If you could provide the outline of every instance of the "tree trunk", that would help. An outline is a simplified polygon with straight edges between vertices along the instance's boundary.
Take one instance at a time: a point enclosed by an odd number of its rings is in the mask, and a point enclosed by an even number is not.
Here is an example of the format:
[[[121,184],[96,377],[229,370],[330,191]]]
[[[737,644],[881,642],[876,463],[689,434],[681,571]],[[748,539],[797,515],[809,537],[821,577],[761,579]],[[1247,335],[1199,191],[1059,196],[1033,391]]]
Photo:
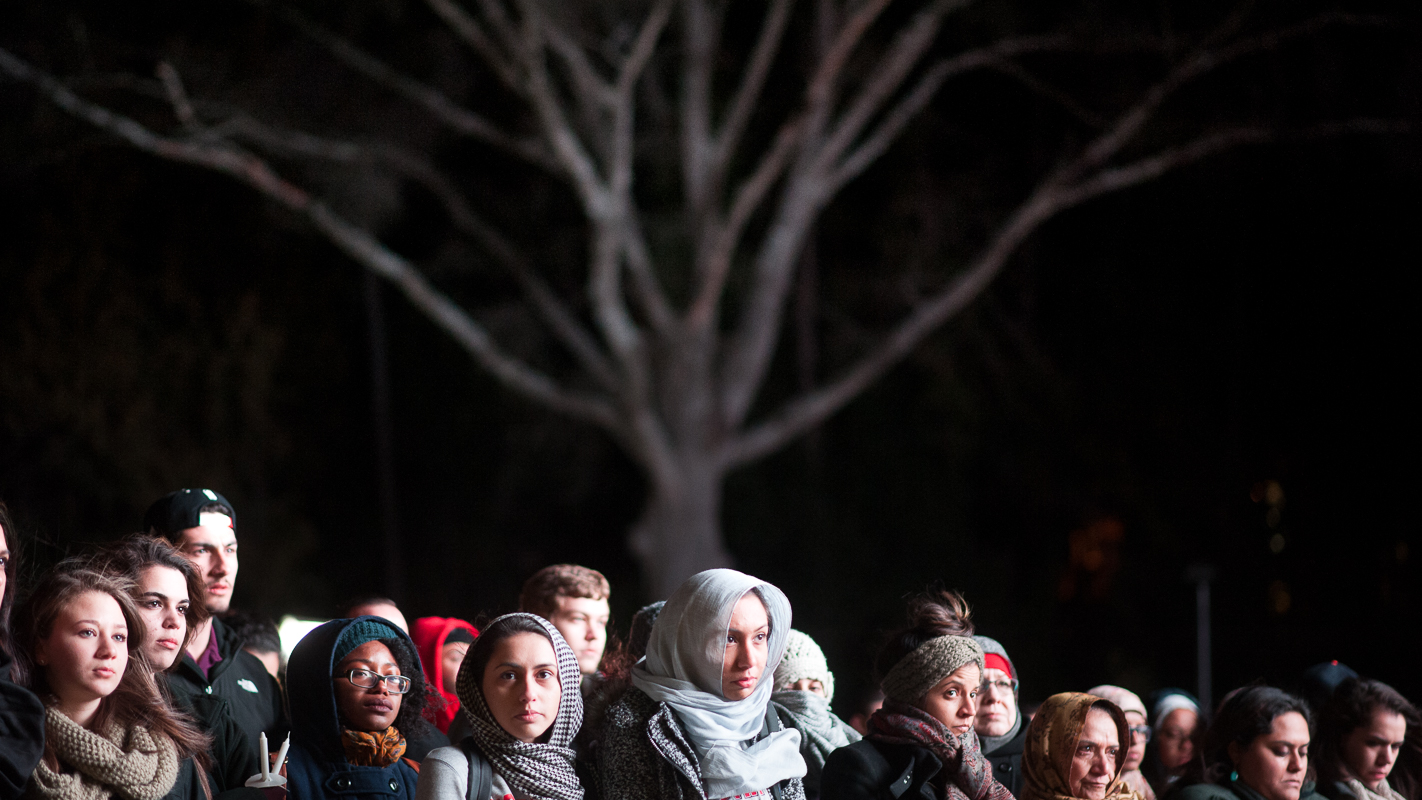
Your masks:
[[[673,480],[649,480],[649,494],[642,516],[631,531],[629,546],[639,562],[645,582],[643,591],[650,599],[665,599],[689,576],[706,569],[731,566],[732,560],[724,545],[720,530],[720,511],[724,476],[710,453],[691,453],[679,457],[680,474]]]

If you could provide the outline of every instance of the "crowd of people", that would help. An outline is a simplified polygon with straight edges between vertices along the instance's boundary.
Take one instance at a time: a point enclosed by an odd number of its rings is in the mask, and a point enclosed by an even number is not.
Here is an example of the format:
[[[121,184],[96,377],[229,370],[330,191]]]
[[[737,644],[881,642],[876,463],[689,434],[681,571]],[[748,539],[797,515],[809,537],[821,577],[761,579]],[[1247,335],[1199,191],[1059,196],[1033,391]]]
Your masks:
[[[1161,689],[1147,699],[1116,685],[1052,694],[1036,707],[1022,704],[1018,670],[1002,643],[977,633],[967,603],[956,592],[928,592],[909,600],[906,624],[886,638],[873,665],[881,692],[844,721],[832,711],[835,677],[814,638],[792,627],[792,600],[771,583],[725,568],[689,577],[670,597],[637,611],[626,637],[609,647],[610,584],[594,569],[560,563],[528,579],[515,612],[480,624],[439,616],[408,621],[391,599],[364,596],[302,638],[283,665],[274,625],[230,608],[238,572],[236,512],[222,494],[186,488],[157,500],[145,515],[143,532],[63,561],[18,591],[15,527],[0,506],[0,800],[214,800],[622,800],[1322,800],[1422,800],[1422,732],[1417,709],[1395,690],[1333,662],[1308,670],[1294,693],[1258,683],[1236,689],[1210,709],[1182,690]]]

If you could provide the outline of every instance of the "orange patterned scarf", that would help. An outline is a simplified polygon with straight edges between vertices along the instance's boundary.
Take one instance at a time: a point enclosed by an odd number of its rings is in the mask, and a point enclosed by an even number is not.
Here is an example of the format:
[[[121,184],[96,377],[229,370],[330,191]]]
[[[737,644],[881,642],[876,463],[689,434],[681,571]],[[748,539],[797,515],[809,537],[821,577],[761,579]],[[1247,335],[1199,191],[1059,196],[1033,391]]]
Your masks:
[[[406,751],[406,740],[396,727],[392,726],[382,731],[370,732],[342,729],[342,746],[348,763],[355,766],[364,766],[387,767],[399,760]]]

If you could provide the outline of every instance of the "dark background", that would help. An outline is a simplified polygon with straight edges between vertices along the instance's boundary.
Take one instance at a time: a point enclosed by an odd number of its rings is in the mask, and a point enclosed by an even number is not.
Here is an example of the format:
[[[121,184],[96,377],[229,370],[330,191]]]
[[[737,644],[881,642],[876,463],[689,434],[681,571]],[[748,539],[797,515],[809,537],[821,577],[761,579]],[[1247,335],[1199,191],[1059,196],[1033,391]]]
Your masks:
[[[937,581],[967,593],[982,632],[1002,640],[1022,672],[1024,700],[1110,681],[1138,691],[1195,684],[1193,562],[1214,565],[1214,695],[1257,677],[1287,685],[1304,666],[1333,657],[1421,697],[1417,466],[1416,289],[1421,162],[1414,133],[1298,139],[1235,151],[1062,215],[1035,235],[989,292],[819,432],[729,479],[723,527],[739,567],[782,586],[796,606],[796,624],[824,643],[841,684],[841,709],[864,687],[879,634],[899,621],[904,595]],[[228,179],[143,156],[63,116],[24,86],[0,82],[0,498],[12,507],[30,573],[65,554],[136,529],[150,501],[177,486],[212,486],[235,502],[243,551],[235,605],[271,614],[331,615],[341,598],[383,588],[366,308],[360,269],[295,220]],[[616,630],[647,600],[623,539],[641,504],[640,474],[603,434],[532,407],[499,388],[443,335],[388,290],[383,297],[388,328],[400,534],[404,544],[406,617],[512,611],[521,581],[544,564],[569,560],[602,570],[612,582]],[[828,368],[901,312],[907,285],[952,271],[981,220],[1055,152],[1044,145],[1063,123],[997,75],[950,88],[900,144],[830,208],[816,242],[817,318]],[[136,17],[95,6],[57,3],[12,6],[0,26],[0,44],[62,75],[149,74],[157,54],[208,65],[225,77],[268,68],[263,48],[301,65],[304,97],[335,103],[351,80],[309,65],[242,3],[195,17],[164,5]],[[1267,109],[1280,124],[1363,115],[1415,122],[1422,76],[1415,13],[1371,6],[1389,16],[1384,26],[1328,34],[1180,101],[1167,125],[1208,118],[1220,108]],[[396,187],[362,185],[388,242],[427,266],[517,350],[547,349],[505,288],[483,274],[441,272],[428,203]],[[577,215],[557,199],[509,207],[531,239]],[[789,333],[766,397],[791,392],[800,368]],[[1053,4],[1020,3],[1020,25],[1050,26]],[[500,169],[477,152],[443,151],[458,168]],[[917,254],[938,266],[905,275],[893,266]],[[1116,78],[1149,80],[1151,65],[1127,63]],[[964,121],[962,105],[999,112],[988,122]],[[1062,82],[1100,80],[1061,67]]]

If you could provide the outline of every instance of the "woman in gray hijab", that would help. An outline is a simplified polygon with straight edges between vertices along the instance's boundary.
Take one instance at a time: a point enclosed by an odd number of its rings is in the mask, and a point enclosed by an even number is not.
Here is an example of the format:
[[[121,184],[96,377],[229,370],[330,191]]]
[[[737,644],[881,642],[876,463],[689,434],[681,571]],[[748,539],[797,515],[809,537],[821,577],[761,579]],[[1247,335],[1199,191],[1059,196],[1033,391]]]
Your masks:
[[[801,735],[771,706],[772,676],[785,651],[791,620],[790,602],[777,587],[734,570],[716,568],[690,577],[668,600],[652,629],[645,657],[632,669],[632,687],[607,712],[597,764],[602,796],[619,800],[718,800],[731,797],[755,800],[804,800],[805,761],[800,754]]]
[[[1016,668],[1001,644],[992,638],[978,635],[973,637],[984,651],[985,661],[981,688],[978,697],[979,708],[975,723],[983,754],[992,764],[994,775],[1015,797],[1020,796],[1023,782],[1021,763],[1026,741],[1026,729],[1019,705],[1018,678]]]
[[[825,761],[831,752],[861,739],[861,735],[833,713],[830,707],[834,691],[834,676],[820,647],[810,636],[797,630],[790,630],[786,652],[774,674],[774,692],[771,700],[778,710],[802,735],[801,754],[806,763],[807,771],[804,781],[807,797],[812,800],[819,797],[820,778]]]

